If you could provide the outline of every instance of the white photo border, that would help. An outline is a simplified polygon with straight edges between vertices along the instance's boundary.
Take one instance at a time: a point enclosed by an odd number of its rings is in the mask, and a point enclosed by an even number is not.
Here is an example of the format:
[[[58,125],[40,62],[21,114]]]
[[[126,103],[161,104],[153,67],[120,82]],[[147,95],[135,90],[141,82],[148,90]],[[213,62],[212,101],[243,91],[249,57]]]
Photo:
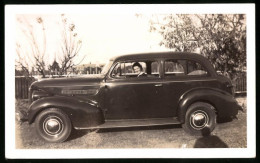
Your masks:
[[[256,89],[255,76],[255,4],[172,4],[166,4],[162,5],[6,5],[5,8],[5,153],[5,157],[10,159],[15,158],[41,158],[45,159],[50,158],[251,158],[256,156],[256,110],[255,101],[256,97],[255,92]],[[43,150],[33,149],[15,149],[15,88],[14,90],[15,83],[15,38],[15,18],[16,14],[42,14],[46,13],[51,14],[70,13],[77,14],[100,13],[101,10],[103,14],[110,13],[116,14],[133,12],[131,13],[156,14],[178,13],[187,14],[206,14],[215,13],[232,14],[237,13],[242,14],[246,14],[247,28],[247,109],[247,148],[213,149],[177,149],[173,148],[161,149],[100,149],[47,149]]]

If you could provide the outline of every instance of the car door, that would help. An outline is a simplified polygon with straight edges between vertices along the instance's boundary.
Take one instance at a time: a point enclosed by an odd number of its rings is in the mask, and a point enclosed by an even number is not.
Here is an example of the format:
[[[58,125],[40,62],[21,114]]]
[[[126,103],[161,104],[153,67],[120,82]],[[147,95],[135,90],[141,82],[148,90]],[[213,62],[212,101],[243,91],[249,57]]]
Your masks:
[[[209,85],[213,85],[216,81],[216,80],[212,78],[206,69],[199,63],[195,61],[190,60],[176,59],[166,59],[164,63],[163,70],[164,68],[163,78],[164,98],[165,107],[173,110],[173,115],[171,116],[176,116],[177,114],[177,110],[179,101],[182,95],[189,90],[201,87],[208,87]]]
[[[105,99],[106,106],[107,111],[105,115],[107,119],[136,119],[159,118],[167,116],[162,110],[161,107],[163,101],[162,96],[162,80],[159,75],[160,61],[153,61],[145,62],[147,61],[140,62],[144,66],[144,71],[146,72],[146,76],[138,77],[132,71],[132,67],[131,67],[134,63],[134,61],[130,61],[128,62],[118,62],[108,76],[106,80],[105,86],[105,90],[106,94]],[[145,65],[145,63],[150,64],[150,66]]]

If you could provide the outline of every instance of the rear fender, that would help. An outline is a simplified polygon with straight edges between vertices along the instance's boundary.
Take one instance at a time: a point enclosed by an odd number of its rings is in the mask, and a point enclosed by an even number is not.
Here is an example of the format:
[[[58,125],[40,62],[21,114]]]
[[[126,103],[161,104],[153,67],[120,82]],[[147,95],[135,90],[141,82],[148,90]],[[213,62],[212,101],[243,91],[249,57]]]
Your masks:
[[[177,109],[178,118],[182,124],[185,120],[185,115],[187,110],[190,105],[196,102],[205,102],[211,104],[216,110],[217,116],[220,117],[228,117],[237,115],[238,111],[240,107],[237,102],[233,96],[223,91],[217,89],[205,88],[198,88],[200,89],[195,89],[188,92],[183,95],[179,101],[178,110]]]
[[[68,115],[71,120],[73,126],[79,128],[96,126],[101,124],[104,123],[104,116],[102,110],[94,103],[90,101],[80,101],[73,97],[53,96],[52,97],[48,97],[39,99],[40,100],[35,101],[30,105],[28,113],[28,121],[30,124],[33,123],[36,117],[39,113],[45,109],[50,108],[58,108],[62,110]]]

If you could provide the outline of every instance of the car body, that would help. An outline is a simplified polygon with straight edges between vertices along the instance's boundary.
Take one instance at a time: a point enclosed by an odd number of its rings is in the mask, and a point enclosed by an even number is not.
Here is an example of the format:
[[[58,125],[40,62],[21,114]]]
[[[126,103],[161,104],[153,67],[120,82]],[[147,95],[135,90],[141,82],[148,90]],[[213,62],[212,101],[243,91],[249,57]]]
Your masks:
[[[207,59],[201,55],[193,53],[175,52],[159,52],[157,53],[147,53],[123,55],[110,59],[103,69],[102,73],[98,75],[90,75],[73,78],[47,79],[35,82],[30,86],[30,101],[32,102],[29,108],[27,119],[30,124],[35,122],[37,131],[42,138],[50,142],[61,142],[66,140],[70,134],[71,128],[80,129],[92,129],[122,127],[162,125],[171,124],[182,124],[185,130],[192,134],[201,135],[213,131],[217,118],[226,117],[233,117],[237,115],[239,107],[235,99],[231,82],[229,79],[216,73],[213,67]],[[145,75],[140,77],[134,72],[132,66],[138,62],[142,67]]]

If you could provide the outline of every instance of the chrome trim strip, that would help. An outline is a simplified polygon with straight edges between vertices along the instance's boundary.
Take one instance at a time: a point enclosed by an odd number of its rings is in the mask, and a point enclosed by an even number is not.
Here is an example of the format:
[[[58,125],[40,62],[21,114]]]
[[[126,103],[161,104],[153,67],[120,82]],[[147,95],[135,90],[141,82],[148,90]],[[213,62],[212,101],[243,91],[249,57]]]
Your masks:
[[[96,86],[100,86],[100,84],[95,84],[97,85],[58,85],[52,86],[54,85],[48,86],[44,86],[45,88],[48,87],[72,87],[85,86],[95,87]]]
[[[206,81],[217,81],[217,79],[209,79],[205,80],[199,79],[197,80],[188,80],[174,81],[164,81],[164,83],[168,83],[179,82],[193,82]]]
[[[202,81],[200,82],[205,81],[205,82],[208,81],[217,81],[217,79],[211,79],[203,80],[205,79],[201,80],[200,79],[196,80],[188,80],[172,81],[163,81],[165,80],[159,81],[152,81],[154,82],[150,81],[147,82],[145,81],[128,82],[121,82],[123,83],[119,82],[115,82],[117,86],[118,85],[122,85],[133,84],[156,84],[160,83],[158,84],[174,83],[177,82],[175,83],[186,82],[198,82]],[[108,82],[110,83],[106,83],[106,85],[112,85],[115,83],[113,82]]]

